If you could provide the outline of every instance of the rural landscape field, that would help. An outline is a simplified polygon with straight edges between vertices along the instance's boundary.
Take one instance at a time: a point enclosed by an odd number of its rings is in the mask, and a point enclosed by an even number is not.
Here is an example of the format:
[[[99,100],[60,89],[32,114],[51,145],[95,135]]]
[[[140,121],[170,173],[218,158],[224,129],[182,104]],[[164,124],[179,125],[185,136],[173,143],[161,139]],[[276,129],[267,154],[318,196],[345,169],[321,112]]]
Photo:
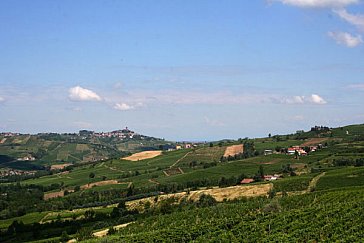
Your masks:
[[[364,242],[364,0],[172,0],[61,0],[0,0],[0,243],[31,243],[86,242],[92,243],[147,242],[306,242]]]
[[[32,167],[43,163],[36,161],[22,161],[33,170],[24,170],[32,174],[10,174],[21,170],[12,168],[12,164],[18,165],[18,160],[2,161],[1,206],[0,216],[1,242],[23,241],[52,242],[75,240],[123,242],[145,241],[168,241],[172,242],[189,241],[264,241],[317,241],[337,240],[354,241],[361,237],[363,224],[364,170],[364,125],[351,125],[337,128],[315,126],[309,131],[251,139],[247,138],[198,143],[173,143],[159,144],[145,152],[143,147],[139,148],[140,152],[97,161],[75,161],[71,163],[61,163],[55,160],[46,167]],[[5,151],[11,147],[19,151],[29,147],[26,142],[17,144],[3,143],[0,148]],[[20,141],[24,135],[1,134],[0,140]]]

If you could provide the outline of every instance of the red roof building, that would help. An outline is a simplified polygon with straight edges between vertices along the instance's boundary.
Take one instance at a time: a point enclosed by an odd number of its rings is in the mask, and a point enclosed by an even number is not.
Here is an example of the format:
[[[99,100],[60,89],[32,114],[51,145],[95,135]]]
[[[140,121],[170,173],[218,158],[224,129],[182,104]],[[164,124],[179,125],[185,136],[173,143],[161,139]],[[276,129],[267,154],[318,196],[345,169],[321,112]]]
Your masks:
[[[244,179],[239,183],[244,184],[248,184],[254,182],[254,179],[248,178]]]

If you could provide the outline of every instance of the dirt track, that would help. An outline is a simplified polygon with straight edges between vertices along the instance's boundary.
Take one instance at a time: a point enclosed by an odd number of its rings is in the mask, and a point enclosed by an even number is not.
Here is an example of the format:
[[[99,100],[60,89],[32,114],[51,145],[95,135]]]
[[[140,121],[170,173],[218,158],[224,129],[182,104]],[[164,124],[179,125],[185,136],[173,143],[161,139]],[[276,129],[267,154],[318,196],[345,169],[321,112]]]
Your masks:
[[[156,157],[162,154],[162,151],[146,151],[142,152],[136,153],[130,156],[121,159],[132,161],[136,161],[148,159]]]

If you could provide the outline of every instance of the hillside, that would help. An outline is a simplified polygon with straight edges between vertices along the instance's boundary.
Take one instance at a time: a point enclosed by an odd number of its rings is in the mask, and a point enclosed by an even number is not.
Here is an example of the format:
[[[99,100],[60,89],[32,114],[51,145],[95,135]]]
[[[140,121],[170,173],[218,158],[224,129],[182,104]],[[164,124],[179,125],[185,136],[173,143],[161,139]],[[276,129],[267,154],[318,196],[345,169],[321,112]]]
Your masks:
[[[127,129],[104,133],[97,133],[90,131],[83,130],[76,134],[64,134],[48,133],[32,135],[28,134],[0,133],[0,155],[7,157],[0,158],[0,165],[2,168],[6,167],[23,170],[41,170],[46,166],[57,164],[69,163],[73,164],[102,161],[112,158],[117,158],[125,156],[138,151],[157,149],[162,145],[172,144],[162,139],[141,135]]]
[[[227,140],[192,146],[185,144],[184,148],[176,150],[166,149],[150,158],[146,157],[130,160],[118,157],[89,163],[76,163],[71,166],[54,170],[51,174],[41,175],[34,178],[20,178],[13,183],[0,183],[0,224],[1,238],[8,242],[48,239],[58,242],[62,233],[72,238],[89,239],[93,234],[104,235],[111,226],[116,226],[120,232],[111,231],[108,240],[131,242],[147,240],[152,241],[194,241],[198,242],[213,241],[243,241],[248,238],[257,241],[334,241],[339,240],[344,229],[353,233],[341,239],[354,242],[362,234],[363,218],[357,217],[352,225],[349,220],[354,215],[363,215],[361,208],[364,185],[364,125],[352,125],[340,128],[314,128],[310,131],[284,135],[275,135],[264,138],[251,139]],[[35,228],[40,235],[32,235]]]

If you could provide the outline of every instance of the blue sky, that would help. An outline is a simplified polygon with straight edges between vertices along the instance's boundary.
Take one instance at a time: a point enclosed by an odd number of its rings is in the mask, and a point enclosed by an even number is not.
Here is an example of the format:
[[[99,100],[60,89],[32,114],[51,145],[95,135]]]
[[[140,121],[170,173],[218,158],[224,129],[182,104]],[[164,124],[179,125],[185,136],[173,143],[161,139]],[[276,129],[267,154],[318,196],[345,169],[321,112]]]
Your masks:
[[[297,0],[243,1],[151,1],[15,1],[5,0],[0,3],[0,130],[28,133],[47,132],[70,132],[86,129],[101,131],[115,130],[127,126],[141,133],[173,140],[209,140],[225,138],[254,137],[265,136],[269,133],[289,133],[315,125],[336,126],[364,122],[364,2],[359,0]]]

